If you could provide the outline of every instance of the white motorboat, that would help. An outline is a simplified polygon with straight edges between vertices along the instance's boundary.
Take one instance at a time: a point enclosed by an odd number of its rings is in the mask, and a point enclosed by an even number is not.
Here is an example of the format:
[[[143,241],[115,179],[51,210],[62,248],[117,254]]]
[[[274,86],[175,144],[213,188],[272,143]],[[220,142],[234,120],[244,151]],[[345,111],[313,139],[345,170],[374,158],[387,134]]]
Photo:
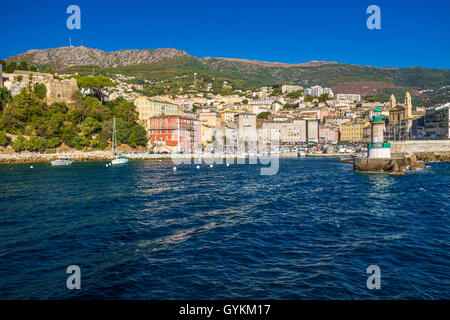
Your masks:
[[[111,162],[112,165],[123,164],[127,163],[128,161],[129,160],[125,157],[122,156],[114,158]]]
[[[58,160],[51,161],[51,165],[54,166],[66,166],[70,165],[74,163],[74,161],[68,158],[62,158],[60,159],[56,159]]]
[[[297,156],[300,157],[305,157],[306,156],[306,152],[304,151],[299,151],[298,153],[297,151]]]
[[[123,156],[118,156],[115,151],[116,141],[116,126],[115,119],[114,117],[113,128],[112,147],[112,152],[113,158],[111,162],[112,165],[115,165],[128,163],[128,158],[127,158]]]

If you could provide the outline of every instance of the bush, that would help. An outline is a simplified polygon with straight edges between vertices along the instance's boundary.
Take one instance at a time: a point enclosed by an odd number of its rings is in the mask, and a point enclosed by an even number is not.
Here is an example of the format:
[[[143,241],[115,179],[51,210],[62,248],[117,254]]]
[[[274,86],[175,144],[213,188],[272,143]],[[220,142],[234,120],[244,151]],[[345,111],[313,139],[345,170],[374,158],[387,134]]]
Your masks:
[[[85,147],[89,147],[91,144],[90,140],[87,138],[83,136],[77,136],[79,137],[78,142],[75,146],[76,149],[81,150],[85,148]]]
[[[5,105],[6,107],[6,105],[12,98],[10,91],[3,87],[1,88],[0,89],[0,111],[2,110]]]
[[[47,93],[47,89],[45,85],[40,83],[35,85],[34,91],[37,97],[43,99],[45,98]]]
[[[46,148],[52,149],[56,148],[61,145],[62,141],[59,137],[53,137],[55,138],[48,139],[46,142]]]
[[[10,138],[7,136],[5,131],[0,131],[0,146],[5,147],[9,145],[10,143]]]
[[[27,141],[26,138],[21,135],[19,135],[15,140],[12,145],[13,149],[17,152],[21,152],[21,151],[25,150],[25,145]]]
[[[65,141],[68,146],[74,148],[79,148],[76,146],[80,146],[79,150],[80,149],[83,148],[80,145],[81,140],[81,136],[77,134],[74,135],[66,138],[65,137]]]
[[[108,146],[108,141],[101,138],[96,138],[98,139],[93,140],[91,144],[91,147],[96,148],[94,149],[105,150]]]

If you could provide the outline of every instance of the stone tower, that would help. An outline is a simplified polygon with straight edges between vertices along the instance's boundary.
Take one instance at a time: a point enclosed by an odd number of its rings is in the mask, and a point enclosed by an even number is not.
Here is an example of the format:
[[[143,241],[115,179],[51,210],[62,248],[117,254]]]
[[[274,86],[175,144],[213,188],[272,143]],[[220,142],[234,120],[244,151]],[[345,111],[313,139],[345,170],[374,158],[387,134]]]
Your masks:
[[[406,118],[408,119],[412,118],[412,103],[411,96],[409,92],[406,92],[405,99],[404,103],[407,114],[406,113]]]
[[[390,108],[392,108],[396,106],[397,104],[395,96],[392,94],[390,97]]]

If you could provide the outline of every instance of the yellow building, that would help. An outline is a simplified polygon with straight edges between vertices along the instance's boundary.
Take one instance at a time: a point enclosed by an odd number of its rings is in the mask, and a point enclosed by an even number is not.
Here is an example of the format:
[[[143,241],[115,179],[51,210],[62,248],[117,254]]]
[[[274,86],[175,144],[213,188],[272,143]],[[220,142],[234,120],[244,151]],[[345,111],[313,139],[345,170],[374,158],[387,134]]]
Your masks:
[[[370,128],[370,122],[366,121],[358,120],[353,120],[353,121],[340,125],[340,141],[357,142],[363,142],[367,140],[367,128]]]
[[[217,112],[221,115],[221,121],[226,123],[230,124],[234,123],[234,115],[238,113],[241,113],[242,111],[233,110],[230,108],[226,108]]]
[[[138,113],[138,118],[142,125],[148,130],[148,119],[155,116],[168,115],[178,115],[178,106],[172,103],[148,98],[149,97],[138,97],[134,102],[134,104]]]

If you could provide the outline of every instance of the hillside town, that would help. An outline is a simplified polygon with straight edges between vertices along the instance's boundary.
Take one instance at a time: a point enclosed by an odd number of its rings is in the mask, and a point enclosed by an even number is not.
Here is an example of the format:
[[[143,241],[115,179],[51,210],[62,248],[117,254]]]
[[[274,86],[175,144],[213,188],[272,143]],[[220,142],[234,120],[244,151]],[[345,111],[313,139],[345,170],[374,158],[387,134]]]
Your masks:
[[[389,102],[382,103],[365,100],[359,92],[349,93],[335,92],[331,89],[318,86],[304,87],[287,83],[277,91],[272,87],[262,87],[255,91],[234,90],[230,95],[212,94],[210,84],[206,86],[206,92],[195,91],[173,95],[146,96],[140,93],[143,85],[130,83],[134,77],[117,74],[113,78],[114,86],[103,88],[106,101],[121,97],[133,103],[138,114],[139,123],[145,128],[148,140],[148,151],[152,153],[187,153],[214,152],[218,149],[228,146],[233,146],[228,152],[257,152],[262,150],[251,150],[248,145],[239,147],[232,142],[241,140],[256,141],[263,137],[271,141],[276,140],[280,143],[276,151],[282,153],[303,149],[316,153],[356,152],[365,150],[365,146],[371,141],[371,132],[370,119],[377,107],[385,120],[385,140],[389,141],[450,139],[450,103],[425,109],[419,106],[414,106],[410,93],[406,92],[404,97],[391,96]],[[80,91],[84,95],[89,94],[91,89],[78,88],[76,80],[70,74],[62,75],[16,70],[12,73],[0,73],[0,86],[8,89],[12,96],[19,94],[23,88],[32,91],[34,86],[42,82],[46,87],[46,100],[48,104],[59,102],[71,103],[74,92]],[[223,87],[231,89],[230,83],[222,81]],[[195,81],[191,87],[195,89]]]
[[[433,108],[425,109],[418,106],[414,107],[410,93],[406,92],[403,102],[399,103],[393,94],[389,102],[384,103],[364,101],[360,94],[334,93],[331,89],[318,86],[309,88],[293,85],[282,85],[281,94],[274,96],[272,87],[262,87],[258,92],[246,92],[251,98],[237,94],[226,96],[209,94],[207,98],[199,94],[187,94],[174,97],[166,96],[149,97],[141,96],[133,100],[139,115],[139,119],[148,131],[151,146],[158,152],[196,152],[200,150],[214,150],[214,146],[225,137],[236,137],[239,141],[239,135],[258,138],[265,133],[269,136],[275,132],[284,151],[299,146],[308,146],[316,153],[352,150],[362,151],[371,139],[370,120],[377,106],[386,120],[385,139],[390,141],[450,139],[449,116],[450,103]],[[192,142],[190,147],[185,138]],[[178,129],[185,129],[189,134]],[[342,146],[336,150],[337,145]]]

